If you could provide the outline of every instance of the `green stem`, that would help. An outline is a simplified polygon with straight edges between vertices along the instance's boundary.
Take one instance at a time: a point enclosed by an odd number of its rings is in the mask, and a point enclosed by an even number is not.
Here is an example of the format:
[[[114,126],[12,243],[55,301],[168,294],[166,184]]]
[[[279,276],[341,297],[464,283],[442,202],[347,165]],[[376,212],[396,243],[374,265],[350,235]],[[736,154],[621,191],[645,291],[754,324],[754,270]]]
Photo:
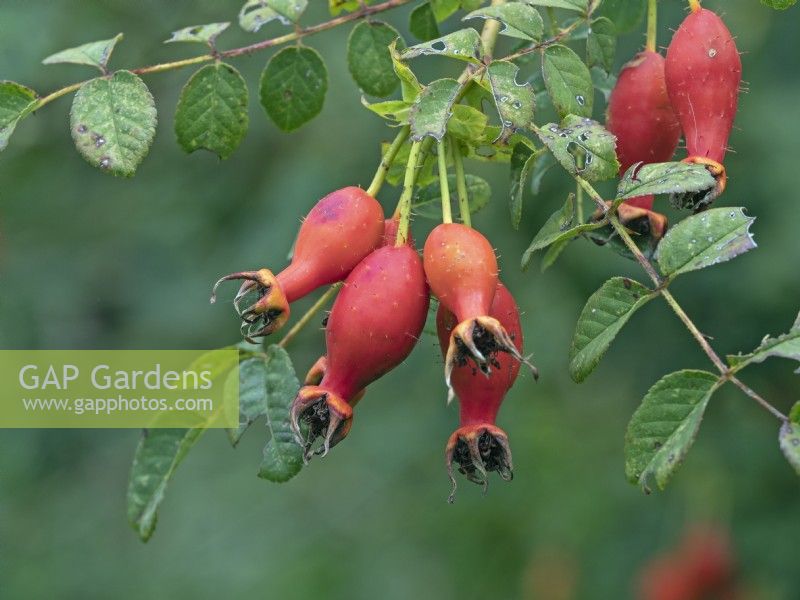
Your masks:
[[[576,187],[576,213],[578,224],[584,224],[584,207],[583,188],[578,184]]]
[[[411,213],[411,206],[415,180],[417,175],[416,171],[418,166],[422,142],[418,141],[413,141],[411,147],[405,173],[403,190],[398,204],[399,216],[399,224],[397,234],[396,245],[401,246],[405,244],[408,238]]]
[[[493,54],[501,24],[498,20],[492,19],[488,19],[484,25],[481,34],[481,39],[485,53],[487,65],[490,62]],[[503,4],[506,0],[491,0],[491,6],[497,6]]]
[[[292,32],[284,35],[245,46],[219,52],[215,54],[206,54],[182,60],[163,63],[132,69],[133,73],[140,75],[168,71],[221,58],[229,58],[245,55],[276,46],[311,35],[397,7],[407,4],[412,0],[387,0],[381,3],[369,6],[363,6],[358,10],[309,27],[299,28]],[[80,88],[86,81],[82,81],[61,88],[39,99],[32,110],[36,110],[63,96]]]
[[[410,130],[410,126],[403,126],[383,156],[371,183],[365,192],[375,198],[380,190],[395,158],[399,150],[408,137]]]
[[[657,0],[648,0],[647,38],[646,39],[646,49],[652,52],[656,52],[657,32]]]
[[[336,283],[331,286],[306,312],[284,336],[278,343],[279,346],[285,348],[293,339],[336,294],[343,283]]]
[[[457,141],[453,140],[451,144],[454,166],[455,170],[460,219],[464,225],[471,227],[471,215],[465,175],[463,164],[463,159]]]
[[[452,213],[449,186],[447,168],[446,143],[446,138],[439,142],[437,151],[438,159],[438,166],[442,211],[443,223],[452,223]]]

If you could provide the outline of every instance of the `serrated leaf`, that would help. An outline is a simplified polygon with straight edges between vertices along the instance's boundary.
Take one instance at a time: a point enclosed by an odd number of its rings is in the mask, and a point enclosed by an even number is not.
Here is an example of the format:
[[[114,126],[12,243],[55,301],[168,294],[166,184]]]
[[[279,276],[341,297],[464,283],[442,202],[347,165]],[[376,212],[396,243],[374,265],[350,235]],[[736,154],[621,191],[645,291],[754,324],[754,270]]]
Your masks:
[[[716,185],[715,179],[703,165],[691,164],[680,162],[669,162],[648,164],[638,163],[628,169],[619,183],[617,193],[617,201],[647,195],[653,195],[688,192],[696,192],[712,188]]]
[[[673,277],[680,274],[725,262],[755,248],[756,244],[749,230],[756,218],[745,216],[743,208],[716,208],[688,217],[670,229],[659,244],[655,257],[663,275]]]
[[[7,147],[9,138],[13,133],[18,122],[30,113],[35,104],[37,96],[33,90],[22,85],[11,81],[0,81],[0,152]]]
[[[390,44],[395,43],[395,47],[401,50],[405,47],[405,43],[397,30],[385,23],[378,21],[363,21],[354,27],[348,39],[347,48],[348,68],[353,78],[362,90],[368,94],[379,97],[386,97],[392,94],[397,88],[400,82],[393,68],[392,58],[389,49]]]
[[[520,2],[509,2],[509,3],[481,8],[466,15],[463,20],[478,18],[487,19],[493,19],[498,21],[504,26],[499,33],[506,36],[531,41],[537,41],[541,39],[544,29],[542,17],[536,9]]]
[[[639,484],[646,493],[650,492],[649,482],[653,478],[659,489],[663,490],[671,477],[680,465],[694,442],[709,400],[720,384],[717,376],[706,371],[685,370],[672,373],[664,377],[649,390],[628,425],[625,444],[625,465],[627,478],[634,484]]]
[[[562,117],[570,114],[588,117],[592,114],[594,98],[594,89],[589,69],[575,52],[566,46],[556,44],[545,49],[542,60],[542,70],[545,84],[549,95],[556,109]]]
[[[264,25],[274,20],[279,20],[283,25],[290,26],[297,23],[307,7],[307,0],[248,0],[241,8],[238,17],[240,27],[249,32],[256,32]]]
[[[221,159],[227,159],[239,145],[245,136],[248,126],[248,91],[245,81],[235,68],[220,62],[200,68],[183,87],[177,106],[175,120],[175,132],[180,145],[188,154],[200,148],[216,153]]]
[[[291,429],[289,413],[291,405],[300,386],[289,355],[279,345],[270,345],[266,352],[266,408],[267,426],[271,436],[264,449],[263,457],[258,476],[273,482],[286,482],[295,476],[303,467],[302,447],[296,443]]]
[[[212,44],[221,33],[229,27],[230,22],[220,22],[201,25],[191,26],[172,32],[171,37],[165,41],[165,43],[184,42],[194,42]]]
[[[616,138],[598,123],[590,119],[570,115],[562,121],[560,126],[554,123],[547,124],[537,131],[540,138],[551,151],[556,159],[569,173],[580,175],[588,180],[599,181],[615,177],[619,169],[619,165],[616,155]]]
[[[510,175],[511,179],[510,192],[510,209],[513,229],[518,229],[521,221],[525,188],[529,175],[538,156],[533,149],[522,143],[514,144],[510,164]]]
[[[419,96],[412,107],[409,118],[411,126],[411,140],[420,141],[426,136],[430,136],[440,142],[445,134],[448,121],[452,113],[452,108],[462,84],[454,79],[439,79],[428,85]]]
[[[148,152],[154,137],[157,118],[153,98],[144,82],[135,74],[123,70],[106,77],[97,78],[84,83],[75,95],[70,113],[71,133],[78,151],[91,165],[119,176],[132,176]]]
[[[128,520],[142,541],[148,541],[155,529],[157,518],[157,510],[163,499],[166,488],[176,469],[205,430],[200,428],[188,429],[166,429],[157,428],[144,431],[137,447],[131,472],[127,494],[127,504]]]
[[[476,30],[471,28],[465,28],[430,41],[410,47],[400,54],[403,61],[425,55],[433,55],[444,56],[475,63],[480,63],[484,54],[483,46],[480,36]]]
[[[438,181],[420,190],[415,196],[412,207],[415,215],[426,218],[441,219],[441,193]],[[465,175],[469,208],[471,214],[478,211],[487,205],[491,197],[491,189],[489,183],[482,178],[471,174]],[[448,178],[449,190],[456,190],[456,180],[454,175],[450,174]]]
[[[500,138],[503,142],[513,133],[519,129],[526,129],[532,124],[535,106],[534,91],[529,83],[521,84],[517,82],[518,66],[508,61],[493,61],[487,69],[488,79],[503,128]]]
[[[522,0],[531,5],[555,8],[560,8],[577,11],[584,13],[587,11],[588,5],[588,0]]]
[[[432,8],[429,1],[419,5],[412,10],[409,19],[409,29],[412,35],[422,41],[428,41],[440,37],[440,31]]]
[[[240,361],[238,373],[232,372],[227,376],[224,386],[223,393],[226,398],[237,394],[239,398],[239,426],[235,429],[226,429],[231,445],[236,446],[247,429],[257,418],[265,413],[266,407],[266,378],[267,370],[265,361],[263,357],[255,357]]]
[[[580,383],[584,381],[597,365],[618,333],[636,311],[658,294],[636,281],[623,277],[616,277],[609,280],[589,298],[578,320],[570,352],[570,374],[574,381]]]
[[[394,70],[401,83],[402,97],[404,101],[411,102],[415,101],[422,89],[422,86],[406,63],[402,60],[396,46],[396,42],[389,45],[389,50]]]
[[[761,0],[761,3],[766,6],[778,10],[784,10],[790,8],[796,4],[797,0]]]
[[[613,22],[605,17],[600,17],[591,22],[590,32],[587,38],[587,66],[590,67],[597,65],[604,69],[605,72],[610,72],[614,65],[614,61],[616,50],[616,30]]]
[[[777,357],[800,361],[800,315],[790,331],[788,333],[775,337],[768,336],[764,338],[759,346],[751,353],[744,355],[729,355],[727,358],[730,365],[738,370],[747,365],[753,363],[760,363],[771,357]],[[796,372],[800,375],[800,368]]]
[[[123,34],[119,33],[114,38],[92,42],[58,52],[49,56],[43,60],[43,64],[57,64],[64,63],[81,64],[96,67],[105,72],[108,61],[117,43],[123,39]]]
[[[614,24],[618,33],[622,34],[629,33],[636,29],[641,22],[646,12],[646,0],[603,0],[599,8],[598,15],[609,18]]]
[[[321,56],[312,47],[286,47],[270,59],[262,74],[260,82],[260,100],[268,116],[283,132],[289,132],[297,129],[318,115],[322,110],[328,86],[327,70]]]
[[[522,258],[521,266],[523,270],[527,269],[534,253],[555,244],[567,243],[579,235],[603,227],[604,222],[581,223],[575,224],[576,218],[574,199],[574,194],[570,194],[562,208],[551,215],[547,221],[535,236]]]
[[[488,118],[484,113],[477,109],[463,104],[454,104],[451,117],[448,121],[447,126],[447,132],[452,135],[464,141],[476,143],[480,141],[488,123]]]

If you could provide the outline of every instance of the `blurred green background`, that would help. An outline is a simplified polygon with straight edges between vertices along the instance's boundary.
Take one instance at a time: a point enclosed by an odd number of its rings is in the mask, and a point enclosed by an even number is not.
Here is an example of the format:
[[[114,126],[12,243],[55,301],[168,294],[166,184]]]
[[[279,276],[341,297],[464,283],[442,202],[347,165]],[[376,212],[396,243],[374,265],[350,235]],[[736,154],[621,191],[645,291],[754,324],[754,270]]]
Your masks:
[[[568,349],[577,316],[587,297],[611,275],[643,276],[634,263],[580,240],[547,273],[519,271],[519,256],[548,215],[558,208],[572,185],[566,176],[551,170],[538,197],[527,193],[523,226],[516,233],[509,226],[507,166],[470,166],[493,184],[493,202],[474,220],[498,248],[504,277],[524,312],[525,343],[543,373],[538,385],[523,374],[499,417],[512,442],[516,471],[512,484],[493,479],[488,494],[462,480],[455,505],[445,503],[449,488],[442,457],[444,443],[457,422],[456,406],[445,408],[440,358],[433,336],[427,335],[405,365],[370,388],[347,441],[282,487],[255,478],[267,432],[257,423],[234,452],[221,432],[209,432],[184,462],[167,492],[154,538],[144,546],[126,524],[124,495],[138,431],[1,431],[0,436],[0,598],[411,598],[626,598],[642,563],[677,539],[687,522],[710,519],[731,527],[743,579],[764,598],[799,598],[800,482],[777,448],[777,422],[733,387],[716,394],[694,449],[666,492],[647,497],[624,480],[622,449],[626,422],[649,386],[672,369],[711,367],[665,304],[656,301],[635,316],[586,385],[575,385],[567,374]],[[146,77],[160,113],[156,142],[133,180],[115,179],[88,166],[73,149],[68,130],[69,99],[61,99],[21,124],[0,160],[0,344],[2,348],[213,348],[237,341],[237,321],[227,305],[208,305],[209,286],[220,274],[284,262],[300,217],[324,194],[343,185],[368,185],[377,163],[378,144],[392,133],[359,104],[360,93],[347,74],[344,46],[349,26],[305,40],[323,54],[330,70],[331,86],[321,116],[294,134],[282,134],[267,120],[256,99],[258,76],[268,57],[265,52],[237,60],[251,91],[251,127],[245,142],[226,163],[209,154],[184,155],[173,139],[173,110],[187,70]],[[722,354],[752,349],[765,334],[786,331],[800,309],[800,202],[796,190],[800,54],[797,43],[799,9],[777,14],[753,0],[706,1],[708,8],[722,9],[742,51],[749,92],[743,96],[727,165],[731,183],[721,203],[746,206],[758,218],[753,229],[760,249],[730,263],[680,279],[673,291]],[[187,25],[235,18],[239,1],[5,0],[0,7],[0,78],[19,81],[43,93],[91,74],[82,66],[41,66],[40,59],[59,49],[125,32],[111,66],[138,66],[189,55],[200,48],[161,44],[170,31]],[[799,399],[797,378],[788,362],[774,361],[750,369],[743,379],[785,411]],[[321,353],[322,333],[309,327],[290,349],[300,373]],[[662,1],[660,44],[682,19],[684,2]],[[230,48],[280,33],[274,24],[253,37],[231,28],[219,44]],[[620,39],[617,64],[625,62],[644,41],[642,28]],[[407,6],[384,17],[407,35]],[[326,19],[325,2],[312,0],[306,23]],[[427,76],[455,72],[453,65],[432,61]],[[388,210],[399,191],[386,187],[380,198]],[[418,241],[431,222],[414,224]]]

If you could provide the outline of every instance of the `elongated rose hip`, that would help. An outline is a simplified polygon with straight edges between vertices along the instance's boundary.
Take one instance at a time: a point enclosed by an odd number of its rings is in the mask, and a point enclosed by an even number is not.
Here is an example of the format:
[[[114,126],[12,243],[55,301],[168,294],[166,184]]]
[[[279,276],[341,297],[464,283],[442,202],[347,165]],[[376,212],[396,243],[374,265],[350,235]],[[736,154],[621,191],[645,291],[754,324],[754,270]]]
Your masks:
[[[233,302],[242,320],[242,333],[248,339],[269,335],[284,325],[289,318],[290,304],[322,286],[343,280],[359,262],[382,243],[384,228],[383,210],[376,200],[358,187],[347,187],[328,194],[315,205],[304,220],[299,230],[292,259],[289,265],[275,276],[269,269],[233,273],[220,279],[214,286],[214,295],[220,283],[230,280],[245,280]],[[243,308],[240,304],[254,292],[259,296],[253,305]]]
[[[449,438],[446,449],[446,462],[452,485],[450,501],[454,498],[456,483],[453,473],[453,463],[458,463],[458,469],[468,480],[485,486],[488,482],[487,473],[496,470],[504,480],[510,480],[513,475],[512,459],[507,434],[496,425],[496,416],[505,397],[518,375],[520,362],[505,352],[497,357],[492,373],[487,378],[466,363],[454,368],[451,378],[452,385],[460,405],[460,426]],[[523,353],[523,339],[517,306],[511,294],[503,284],[498,282],[489,314],[502,325],[513,340],[517,352]],[[442,352],[446,356],[452,332],[458,323],[458,318],[441,303],[437,313],[437,331]]]
[[[617,137],[617,155],[620,162],[620,174],[624,173],[633,165],[640,162],[653,163],[669,161],[675,153],[681,134],[681,127],[670,102],[666,87],[664,59],[659,53],[645,49],[623,67],[610,97],[607,113],[607,129]],[[626,204],[648,210],[652,210],[653,196],[649,195],[625,200]]]
[[[382,247],[370,254],[350,273],[334,303],[326,327],[326,363],[309,376],[312,381],[323,373],[318,385],[307,385],[301,388],[291,407],[291,420],[296,439],[304,446],[306,458],[311,457],[313,444],[317,437],[323,438],[322,448],[316,452],[324,454],[347,435],[352,425],[353,406],[364,388],[401,363],[412,351],[423,329],[429,305],[429,293],[420,257],[410,245]],[[303,438],[300,427],[301,420],[308,424],[308,439]]]
[[[493,248],[485,237],[477,231],[462,224],[446,223],[436,227],[427,238],[424,248],[424,260],[425,272],[433,294],[437,296],[442,305],[456,316],[458,324],[453,328],[445,357],[446,361],[445,374],[449,387],[452,370],[457,366],[465,364],[471,359],[487,375],[496,361],[496,355],[501,352],[509,353],[519,361],[527,362],[536,376],[536,369],[526,361],[501,323],[489,314],[498,281],[498,267]]]
[[[682,127],[688,153],[686,161],[705,165],[718,180],[716,196],[724,191],[726,180],[725,170],[722,164],[737,109],[742,70],[741,60],[733,37],[720,17],[712,11],[698,7],[685,19],[674,35],[667,52],[665,69],[668,94]]]

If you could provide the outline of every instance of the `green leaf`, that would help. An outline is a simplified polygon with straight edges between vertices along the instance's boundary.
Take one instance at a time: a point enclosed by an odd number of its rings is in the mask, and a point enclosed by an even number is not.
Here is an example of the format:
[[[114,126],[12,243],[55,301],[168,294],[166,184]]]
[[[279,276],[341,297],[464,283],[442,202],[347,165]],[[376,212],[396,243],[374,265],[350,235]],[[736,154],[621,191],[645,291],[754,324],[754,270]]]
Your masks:
[[[404,61],[424,55],[433,55],[444,56],[475,63],[480,63],[484,54],[483,45],[480,36],[476,30],[471,28],[465,28],[430,41],[412,46],[402,52],[401,57]]]
[[[409,30],[416,38],[422,41],[428,41],[440,37],[440,31],[431,6],[429,1],[419,5],[412,10],[409,19]]]
[[[518,84],[517,77],[519,66],[507,61],[493,61],[488,68],[488,79],[491,86],[494,99],[503,127],[501,137],[503,141],[518,129],[526,129],[533,123],[535,95],[530,83]]]
[[[603,0],[597,14],[601,16],[609,18],[615,25],[616,29],[619,34],[623,34],[630,33],[638,27],[642,20],[646,12],[646,0]]]
[[[225,380],[223,394],[227,398],[238,394],[239,399],[239,426],[235,429],[226,429],[231,445],[236,446],[247,429],[257,418],[265,413],[266,405],[266,365],[263,357],[254,357],[240,361],[238,373],[231,372]]]
[[[488,118],[484,113],[477,109],[467,105],[461,104],[455,104],[453,107],[453,112],[447,124],[447,132],[452,135],[458,138],[468,142],[478,143],[482,138],[481,136],[486,129],[488,122]]]
[[[165,43],[182,42],[194,42],[212,44],[221,33],[229,27],[230,22],[220,22],[201,25],[191,26],[172,32],[171,37],[165,41]]]
[[[179,144],[188,153],[203,149],[213,152],[223,159],[227,159],[239,145],[245,136],[248,126],[248,93],[245,81],[236,69],[228,64],[218,62],[203,67],[194,74],[183,88],[178,102],[175,119],[175,130]]]
[[[307,0],[248,0],[241,8],[238,18],[240,27],[249,32],[256,32],[265,24],[277,19],[284,25],[290,26],[297,23],[307,7]]]
[[[637,310],[654,298],[658,294],[638,282],[624,277],[616,277],[609,280],[589,298],[579,318],[570,352],[570,376],[578,383],[583,382],[595,368],[619,332]]]
[[[135,74],[123,70],[106,77],[97,78],[84,83],[74,96],[70,117],[72,137],[79,152],[91,165],[119,176],[131,176],[148,152],[154,137],[157,118],[153,98],[144,82]]]
[[[372,4],[375,0],[328,0],[329,9],[331,14],[336,15],[342,12],[352,12],[360,9],[362,1],[367,5]]]
[[[136,451],[130,476],[127,497],[128,520],[142,541],[148,541],[155,529],[157,518],[157,510],[163,499],[166,488],[176,469],[205,430],[197,428],[193,429],[156,429],[144,430]]]
[[[627,477],[631,483],[639,484],[646,493],[650,492],[649,481],[653,479],[660,490],[664,489],[670,478],[681,464],[696,438],[705,410],[712,395],[720,384],[717,376],[709,372],[693,370],[683,370],[666,375],[648,391],[641,405],[634,414],[628,426],[625,443],[625,467]]]
[[[99,68],[102,72],[106,71],[108,61],[117,43],[123,38],[123,34],[121,33],[110,39],[87,43],[76,47],[64,50],[49,56],[43,60],[43,64],[52,64],[67,63],[80,64],[92,66]]]
[[[374,103],[370,103],[362,96],[362,104],[371,111],[383,118],[399,124],[407,123],[409,118],[410,111],[412,104],[401,100],[392,100]]]
[[[542,62],[543,75],[546,87],[554,106],[562,117],[571,114],[588,117],[592,114],[594,95],[594,89],[589,69],[575,52],[566,46],[562,45],[551,45],[544,52]]]
[[[437,22],[442,22],[448,18],[459,9],[460,5],[459,0],[430,0],[433,13]]]
[[[755,218],[746,216],[743,208],[726,208],[713,209],[688,217],[669,230],[660,243],[655,256],[663,275],[670,277],[725,262],[755,248],[756,244],[749,230]]]
[[[262,74],[260,82],[260,101],[267,114],[282,131],[289,132],[297,129],[318,115],[322,110],[328,86],[327,70],[321,56],[312,47],[286,47],[270,59]]]
[[[574,194],[570,194],[562,208],[553,214],[535,236],[530,245],[523,255],[521,265],[523,270],[528,268],[534,253],[555,244],[565,244],[583,233],[603,227],[605,222],[580,223],[574,225],[576,218],[574,199]]]
[[[396,41],[396,46],[401,50],[405,47],[405,43],[397,30],[385,23],[378,21],[363,21],[354,27],[348,39],[347,52],[348,67],[353,78],[362,90],[368,94],[379,97],[386,97],[394,93],[399,84],[399,80],[394,71],[392,59],[389,49],[389,45]]]
[[[441,219],[442,214],[441,207],[441,193],[438,181],[419,190],[414,199],[412,207],[415,215],[426,218]],[[477,212],[487,205],[491,197],[491,189],[489,183],[482,178],[471,174],[465,174],[468,200],[471,214]],[[456,188],[456,180],[454,174],[448,174],[448,181],[451,192],[451,201],[455,201],[453,192]]]
[[[13,133],[18,122],[29,114],[35,104],[37,96],[33,90],[22,85],[11,81],[0,81],[0,152],[7,147],[9,138]]]
[[[530,6],[519,2],[512,2],[505,4],[486,7],[472,12],[465,16],[464,20],[477,18],[497,20],[504,26],[499,33],[505,36],[532,41],[537,41],[541,39],[544,29],[542,17],[537,10]]]
[[[590,181],[599,181],[615,177],[619,169],[616,153],[616,138],[595,121],[571,115],[563,120],[560,126],[554,123],[547,124],[537,131],[541,140],[552,152],[554,156],[569,173],[580,175]]]
[[[792,328],[788,333],[775,337],[766,336],[761,343],[752,353],[745,355],[728,355],[728,363],[738,371],[745,366],[752,363],[760,363],[771,357],[777,357],[800,361],[800,315]],[[796,372],[800,375],[800,368]]]
[[[567,239],[568,240],[563,240],[550,245],[541,262],[540,269],[542,273],[543,273],[556,262],[571,240]]]
[[[510,174],[511,178],[510,193],[510,209],[513,229],[518,229],[521,221],[525,188],[531,170],[538,156],[533,150],[523,143],[519,143],[514,145],[510,162],[511,168]]]
[[[618,186],[617,195],[617,201],[646,195],[653,195],[673,193],[696,192],[713,188],[716,184],[715,179],[703,165],[680,162],[646,164],[640,163],[631,166],[624,175]]]
[[[598,65],[606,72],[610,72],[614,65],[614,61],[616,50],[616,30],[613,22],[606,17],[601,17],[592,21],[590,32],[587,38],[587,67]]]
[[[270,345],[266,352],[266,401],[265,412],[267,419],[267,426],[271,436],[264,449],[263,457],[258,476],[273,482],[286,482],[299,473],[303,466],[302,447],[295,442],[291,429],[289,416],[291,405],[300,387],[289,355],[279,345]]]
[[[778,10],[783,10],[787,9],[796,4],[797,0],[761,0],[761,3],[766,6]]]
[[[414,74],[404,61],[401,59],[396,47],[396,42],[389,45],[389,50],[395,72],[400,80],[401,84],[402,97],[405,102],[414,102],[423,88]]]
[[[596,90],[602,94],[606,103],[610,100],[611,93],[616,85],[617,77],[612,74],[604,72],[603,70],[597,67],[592,67],[591,70],[592,82]]]
[[[534,164],[531,177],[531,190],[534,195],[538,195],[541,189],[541,187],[545,174],[556,164],[552,153],[549,152],[542,155]]]
[[[401,146],[392,162],[386,177],[386,181],[392,186],[396,186],[403,182],[407,163],[409,158],[411,143],[409,139]],[[416,185],[421,188],[433,182],[438,180],[438,174],[433,173],[437,162],[437,157],[435,153],[427,152],[423,148],[421,161],[422,165],[418,172]],[[386,141],[382,146],[381,155],[385,156],[390,144]]]
[[[782,425],[779,434],[779,443],[782,450],[788,461],[794,468],[796,472],[800,475],[800,401],[794,405],[789,415],[789,420]],[[797,326],[800,327],[800,322]]]
[[[524,0],[527,4],[553,8],[562,8],[564,9],[578,11],[586,14],[588,6],[588,0]]]
[[[419,141],[429,135],[440,142],[445,134],[448,121],[452,113],[452,107],[462,85],[454,79],[439,79],[428,85],[419,96],[411,109],[409,120],[411,125],[411,140]]]

